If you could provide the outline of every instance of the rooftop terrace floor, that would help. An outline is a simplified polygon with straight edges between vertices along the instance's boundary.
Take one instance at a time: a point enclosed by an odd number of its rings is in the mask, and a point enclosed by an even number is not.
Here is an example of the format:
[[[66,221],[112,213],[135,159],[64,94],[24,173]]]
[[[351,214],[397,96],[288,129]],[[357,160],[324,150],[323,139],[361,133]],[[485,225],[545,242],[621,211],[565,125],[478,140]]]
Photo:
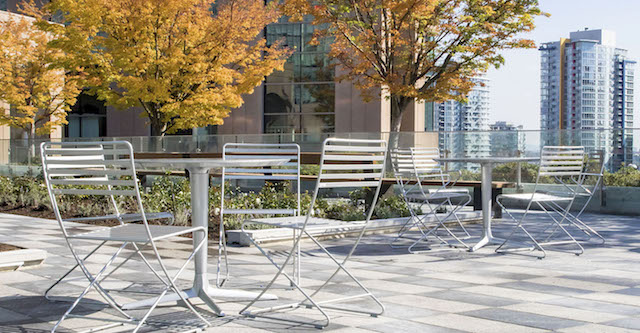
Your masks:
[[[585,254],[578,256],[568,252],[550,251],[545,259],[509,254],[496,254],[492,245],[473,253],[442,247],[420,254],[408,254],[405,249],[391,249],[388,245],[391,235],[368,235],[348,265],[353,273],[387,306],[384,315],[377,318],[344,312],[329,311],[333,322],[325,331],[340,332],[528,332],[548,331],[571,332],[627,332],[640,329],[640,219],[636,217],[588,214],[583,219],[607,238],[607,245],[587,245]],[[33,268],[10,272],[0,272],[0,332],[49,332],[56,321],[69,306],[68,302],[49,302],[41,296],[45,289],[74,262],[54,221],[0,214],[0,242],[31,248],[44,249],[50,254],[43,265]],[[219,305],[228,315],[224,317],[217,317],[196,300],[196,304],[214,324],[206,332],[314,332],[319,330],[308,326],[260,318],[248,318],[236,315],[245,303],[220,300]],[[255,248],[231,248],[232,278],[228,288],[255,289],[266,282],[276,271]],[[192,314],[177,306],[164,306],[155,311],[145,331],[170,332],[184,330],[194,323]],[[159,288],[151,273],[139,273],[140,263],[135,262],[125,266],[112,275],[105,287],[142,291]],[[335,267],[306,241],[303,250],[303,286],[318,286]],[[165,262],[171,268],[177,267],[186,256],[191,243],[187,238],[174,242],[161,242],[160,249],[168,258]],[[101,298],[94,292],[80,306],[79,313],[94,317],[115,318],[114,311],[97,302]],[[358,291],[341,275],[320,297],[347,295]],[[79,279],[60,285],[55,294],[72,301],[86,284],[86,280]],[[61,331],[74,332],[103,324],[85,319],[70,318],[64,322]],[[292,319],[322,319],[316,312],[304,308],[279,314]],[[275,292],[280,298],[279,302],[298,299],[299,293],[287,289],[283,279]],[[326,240],[326,246],[340,255],[347,250],[348,239]],[[209,251],[209,269],[212,282],[214,278],[217,250],[213,245]],[[137,293],[115,297],[122,302],[144,298],[149,295]],[[498,236],[510,230],[511,224],[499,221],[494,225]],[[285,244],[269,246],[276,257],[282,258]],[[188,287],[192,272],[190,266],[178,284]],[[116,248],[108,247],[97,256],[104,261]],[[480,234],[480,225],[469,227],[471,234]],[[107,332],[131,331],[131,327],[113,328]],[[264,301],[259,306],[271,306],[274,301]],[[80,229],[96,228],[86,225],[76,225]],[[91,249],[88,243],[79,247],[85,250]],[[362,301],[358,306],[367,306],[369,301]],[[98,269],[99,265],[90,265],[90,269]]]

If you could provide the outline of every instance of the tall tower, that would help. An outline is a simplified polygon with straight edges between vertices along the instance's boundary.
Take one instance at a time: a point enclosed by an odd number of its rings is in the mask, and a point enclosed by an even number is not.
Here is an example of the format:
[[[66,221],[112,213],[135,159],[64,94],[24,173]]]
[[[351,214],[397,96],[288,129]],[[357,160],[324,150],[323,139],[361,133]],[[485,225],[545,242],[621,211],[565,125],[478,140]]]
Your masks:
[[[477,77],[473,80],[477,83],[467,96],[467,102],[463,103],[453,100],[433,104],[432,108],[427,108],[427,112],[432,111],[434,120],[433,129],[439,132],[440,149],[452,156],[462,153],[461,157],[480,157],[489,156],[490,152],[489,121],[490,99],[490,91],[489,80],[484,77]],[[472,164],[454,166],[458,168],[465,168],[476,170],[479,166]]]
[[[561,37],[560,41],[545,43],[540,47],[541,57],[541,130],[545,131],[541,140],[543,145],[572,144],[585,146],[588,153],[603,152],[611,168],[616,169],[623,163],[632,163],[633,133],[628,129],[633,128],[633,83],[635,62],[626,58],[627,50],[616,48],[616,37],[614,32],[605,30],[587,30],[571,32],[569,40]]]

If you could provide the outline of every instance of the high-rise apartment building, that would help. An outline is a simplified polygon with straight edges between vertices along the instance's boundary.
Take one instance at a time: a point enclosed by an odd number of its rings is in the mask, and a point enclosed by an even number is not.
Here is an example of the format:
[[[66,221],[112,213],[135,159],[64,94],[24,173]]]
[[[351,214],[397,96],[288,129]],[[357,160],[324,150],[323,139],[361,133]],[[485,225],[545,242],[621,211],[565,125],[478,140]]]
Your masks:
[[[525,153],[525,136],[522,125],[517,126],[504,121],[498,121],[490,125],[491,132],[490,136],[491,156],[500,156],[509,157],[520,156]]]
[[[610,166],[615,169],[623,163],[631,163],[633,148],[633,132],[627,129],[633,128],[634,62],[626,58],[627,50],[616,48],[616,37],[614,32],[605,30],[589,30],[570,32],[570,38],[562,38],[558,41],[545,43],[540,47],[541,57],[541,130],[545,131],[541,141],[543,145],[568,144],[582,145],[591,153],[600,152],[604,153]]]
[[[426,119],[432,118],[434,123],[432,129],[439,132],[440,149],[445,152],[458,154],[462,157],[478,157],[489,156],[490,152],[489,122],[490,100],[490,89],[489,80],[484,77],[475,77],[476,86],[469,93],[465,103],[453,100],[446,101],[441,103],[434,103],[426,108],[428,114],[433,112],[433,116],[427,114]],[[466,165],[456,165],[457,168],[467,168],[475,170],[479,166],[471,164]]]

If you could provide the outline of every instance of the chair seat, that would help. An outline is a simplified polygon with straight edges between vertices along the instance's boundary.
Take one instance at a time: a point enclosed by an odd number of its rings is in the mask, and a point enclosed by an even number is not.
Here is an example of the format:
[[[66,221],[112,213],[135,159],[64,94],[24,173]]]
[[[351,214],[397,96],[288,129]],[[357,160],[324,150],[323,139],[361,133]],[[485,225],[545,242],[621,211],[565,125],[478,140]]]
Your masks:
[[[415,201],[420,201],[442,199],[448,199],[465,197],[469,195],[468,190],[464,189],[442,189],[438,191],[435,189],[430,189],[426,195],[426,196],[419,192],[410,193],[406,196],[408,200]]]
[[[246,220],[245,223],[259,224],[292,229],[302,229],[304,223],[307,217],[305,216],[294,216],[290,217],[264,218]],[[365,224],[364,221],[345,221],[330,219],[311,217],[307,225],[307,230],[320,229],[331,229],[350,226],[361,226]]]
[[[135,242],[148,242],[149,238],[144,225],[142,224],[128,224],[120,226],[105,228],[85,233],[73,235],[68,238],[76,239],[110,241]],[[165,226],[150,225],[149,227],[153,240],[158,240],[175,236],[191,233],[199,229],[195,227]]]
[[[567,201],[571,201],[573,198],[573,196],[556,194],[542,193],[516,193],[512,194],[505,194],[500,196],[501,199],[508,199],[522,201],[527,201],[531,200],[534,202],[546,202]]]

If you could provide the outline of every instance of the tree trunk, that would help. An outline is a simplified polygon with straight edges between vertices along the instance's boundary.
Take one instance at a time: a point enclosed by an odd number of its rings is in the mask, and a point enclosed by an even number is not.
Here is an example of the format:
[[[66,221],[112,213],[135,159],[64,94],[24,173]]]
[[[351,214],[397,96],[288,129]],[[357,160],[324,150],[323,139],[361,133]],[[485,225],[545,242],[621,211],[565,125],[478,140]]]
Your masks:
[[[148,151],[153,152],[157,152],[162,151],[162,141],[165,134],[167,128],[167,124],[161,120],[161,116],[158,105],[154,103],[147,103],[143,105],[149,119],[150,123],[150,127],[151,131],[149,140]]]
[[[28,134],[27,132],[28,156],[28,165],[30,166],[32,163],[32,161],[35,156],[35,144],[34,140],[35,136],[35,124],[32,124],[29,129]]]
[[[395,95],[391,95],[391,131],[389,141],[389,145],[392,149],[398,147],[399,138],[399,134],[401,127],[403,114],[411,99],[406,97]]]

